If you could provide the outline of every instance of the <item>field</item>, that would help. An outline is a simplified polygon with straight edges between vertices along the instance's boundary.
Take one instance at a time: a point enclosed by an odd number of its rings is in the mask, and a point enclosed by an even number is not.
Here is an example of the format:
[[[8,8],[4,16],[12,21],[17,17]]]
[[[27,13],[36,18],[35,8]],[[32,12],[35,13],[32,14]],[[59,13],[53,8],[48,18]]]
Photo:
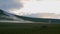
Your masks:
[[[60,24],[47,24],[35,23],[0,23],[0,34],[60,34]]]

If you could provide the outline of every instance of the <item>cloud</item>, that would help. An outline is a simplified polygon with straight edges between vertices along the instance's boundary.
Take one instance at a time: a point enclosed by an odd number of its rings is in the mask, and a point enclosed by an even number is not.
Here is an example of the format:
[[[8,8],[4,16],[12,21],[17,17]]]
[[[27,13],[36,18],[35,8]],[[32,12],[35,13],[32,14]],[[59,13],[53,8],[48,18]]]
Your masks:
[[[41,18],[51,18],[56,19],[60,19],[60,14],[50,13],[35,13],[37,14],[26,15],[29,17]]]
[[[28,0],[0,0],[0,9],[5,10],[10,12],[8,13],[13,13],[19,15],[29,15],[33,13],[55,13],[60,14],[60,1],[59,1],[55,0],[57,1],[53,0],[44,0],[40,1],[36,0],[38,1],[35,0],[31,1],[33,0],[26,1]]]
[[[5,10],[15,9],[19,9],[23,7],[22,3],[19,2],[19,0],[0,0],[0,9]]]

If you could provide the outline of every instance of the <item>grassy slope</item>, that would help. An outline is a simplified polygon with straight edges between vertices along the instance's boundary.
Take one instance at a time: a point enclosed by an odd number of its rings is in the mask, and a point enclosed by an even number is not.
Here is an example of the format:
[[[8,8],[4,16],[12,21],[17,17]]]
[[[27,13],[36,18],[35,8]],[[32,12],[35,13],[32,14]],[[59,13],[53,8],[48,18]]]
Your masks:
[[[60,24],[46,24],[34,23],[0,23],[0,34],[60,34]]]

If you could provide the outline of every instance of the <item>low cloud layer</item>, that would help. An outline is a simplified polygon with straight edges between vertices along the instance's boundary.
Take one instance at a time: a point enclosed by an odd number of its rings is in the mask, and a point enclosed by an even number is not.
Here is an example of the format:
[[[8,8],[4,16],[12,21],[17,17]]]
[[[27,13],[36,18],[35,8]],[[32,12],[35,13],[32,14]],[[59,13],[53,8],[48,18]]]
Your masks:
[[[50,13],[38,13],[36,14],[32,14],[28,16],[30,17],[41,18],[49,18],[60,19],[60,14]]]
[[[23,3],[21,3],[17,0],[0,0],[0,9],[4,10],[15,9],[19,9],[23,7],[22,4]]]

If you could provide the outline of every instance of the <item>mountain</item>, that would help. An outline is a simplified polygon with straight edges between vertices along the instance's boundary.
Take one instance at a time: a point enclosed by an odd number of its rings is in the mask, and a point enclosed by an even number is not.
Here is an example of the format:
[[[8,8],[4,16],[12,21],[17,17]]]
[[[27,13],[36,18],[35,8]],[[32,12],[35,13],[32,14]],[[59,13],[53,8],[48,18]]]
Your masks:
[[[11,14],[0,9],[0,22],[5,22],[16,23],[31,23],[32,21],[25,20],[21,18],[16,17],[14,14]],[[6,13],[7,13],[7,14],[6,15]],[[8,14],[9,14],[9,15],[8,16]],[[17,16],[18,16],[18,15],[17,14]]]
[[[60,25],[60,19],[50,18],[39,18],[33,17],[21,16],[15,15],[16,17],[21,18],[28,21],[31,21],[37,23],[35,22],[40,23],[54,23],[58,24],[59,23]]]
[[[7,13],[6,11],[7,14],[5,14],[5,12],[5,11],[4,11],[0,9],[0,22],[2,20],[6,20],[13,21],[11,20],[15,21],[13,20],[18,20],[18,18],[14,16],[12,16],[6,15],[8,14],[10,13]]]
[[[0,9],[0,20],[13,20],[12,18],[10,18],[11,17],[5,14],[4,11]],[[9,18],[8,18],[9,17]]]
[[[56,19],[46,18],[37,18],[33,17],[21,16],[13,14],[8,15],[6,15],[10,13],[4,14],[6,13],[2,10],[0,10],[0,22],[4,22],[17,23],[60,23],[60,19]],[[12,16],[11,17],[11,15],[12,15]]]
[[[3,10],[0,9],[0,17],[4,15],[5,15],[3,11]]]
[[[24,16],[19,16],[15,15],[16,17],[21,18],[25,20],[36,22],[43,22],[47,23],[52,22],[56,22],[56,23],[60,22],[60,19],[56,19],[44,18],[35,18],[31,17],[33,18]]]

